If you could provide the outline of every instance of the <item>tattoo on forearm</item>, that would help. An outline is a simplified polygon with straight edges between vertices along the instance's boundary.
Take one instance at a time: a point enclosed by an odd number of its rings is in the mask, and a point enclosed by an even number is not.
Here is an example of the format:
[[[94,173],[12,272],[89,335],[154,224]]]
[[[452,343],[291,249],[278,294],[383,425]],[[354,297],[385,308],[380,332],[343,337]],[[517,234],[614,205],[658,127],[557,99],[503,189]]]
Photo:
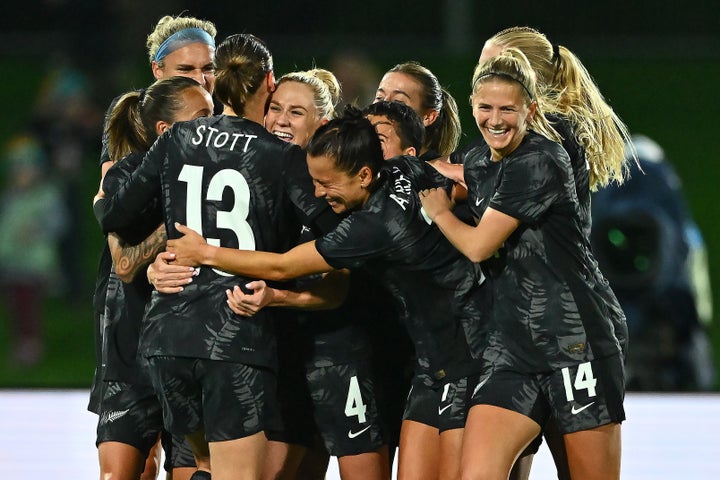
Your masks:
[[[116,261],[115,268],[118,273],[129,274],[135,275],[140,269],[153,261],[158,254],[164,250],[167,241],[167,237],[164,225],[162,225],[142,242],[135,246],[123,246],[120,257]]]

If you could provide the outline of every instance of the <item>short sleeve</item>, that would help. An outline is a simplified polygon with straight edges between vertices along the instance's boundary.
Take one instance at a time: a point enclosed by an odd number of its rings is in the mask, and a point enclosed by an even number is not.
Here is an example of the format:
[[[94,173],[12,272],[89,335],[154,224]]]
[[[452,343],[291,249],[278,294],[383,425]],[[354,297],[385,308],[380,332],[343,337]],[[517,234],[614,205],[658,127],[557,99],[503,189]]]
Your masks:
[[[504,160],[500,174],[501,178],[497,189],[490,203],[490,207],[531,225],[536,225],[541,218],[550,207],[559,197],[562,192],[563,183],[560,170],[550,155],[544,152],[530,152],[516,158],[511,157]]]
[[[392,241],[386,227],[380,222],[379,215],[373,212],[365,211],[359,211],[353,213],[342,221],[334,230],[316,241],[316,247],[327,263],[337,269],[343,268],[358,269],[369,261],[385,257],[392,245]]]

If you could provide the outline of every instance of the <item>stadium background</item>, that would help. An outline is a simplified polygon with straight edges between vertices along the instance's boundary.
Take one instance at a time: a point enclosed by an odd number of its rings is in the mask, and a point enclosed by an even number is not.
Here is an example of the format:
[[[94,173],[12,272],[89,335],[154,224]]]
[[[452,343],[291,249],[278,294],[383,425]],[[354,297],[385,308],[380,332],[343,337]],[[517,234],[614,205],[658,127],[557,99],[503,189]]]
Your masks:
[[[0,387],[88,387],[93,370],[93,334],[91,300],[96,262],[102,240],[89,207],[98,182],[99,117],[115,94],[148,85],[151,80],[144,49],[145,38],[161,15],[184,13],[216,22],[219,41],[231,33],[250,32],[266,40],[274,54],[276,74],[314,66],[338,68],[352,55],[371,60],[368,73],[372,88],[386,69],[400,61],[415,60],[430,68],[458,101],[464,132],[462,143],[477,134],[467,103],[470,76],[485,38],[501,29],[513,25],[530,25],[546,33],[552,42],[567,46],[579,55],[609,101],[633,132],[645,134],[662,145],[683,181],[686,196],[708,246],[714,305],[719,306],[720,264],[716,251],[720,243],[719,209],[716,194],[720,178],[717,138],[720,103],[717,99],[717,83],[720,76],[720,14],[711,2],[622,2],[618,0],[572,2],[519,0],[514,2],[484,3],[467,0],[366,1],[361,2],[309,1],[230,2],[218,0],[203,2],[118,0],[114,2],[47,0],[4,4],[0,26],[3,115],[0,121],[0,146],[31,122],[37,97],[59,73],[73,71],[87,98],[89,131],[74,192],[80,221],[75,239],[79,269],[69,273],[68,285],[55,289],[44,307],[46,346],[45,361],[30,369],[18,369],[7,359],[8,341],[6,312],[0,308]],[[720,326],[716,320],[709,326],[715,352],[720,352]]]

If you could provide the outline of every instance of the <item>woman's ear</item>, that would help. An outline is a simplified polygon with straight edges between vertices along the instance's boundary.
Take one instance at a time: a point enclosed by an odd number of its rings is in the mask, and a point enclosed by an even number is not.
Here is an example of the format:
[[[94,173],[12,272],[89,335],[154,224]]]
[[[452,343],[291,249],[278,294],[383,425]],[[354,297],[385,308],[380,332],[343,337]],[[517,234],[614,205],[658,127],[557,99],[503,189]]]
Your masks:
[[[537,109],[537,102],[533,100],[529,106],[528,113],[526,120],[528,123],[533,119]]]
[[[428,110],[422,117],[423,125],[426,127],[430,125],[435,122],[439,114],[440,113],[436,110]]]
[[[367,188],[373,180],[373,174],[371,169],[367,166],[364,166],[359,170],[358,175],[360,179],[360,183],[362,188]]]
[[[415,148],[411,146],[412,147],[407,147],[407,148],[403,150],[403,154],[412,156],[416,156],[417,152]]]
[[[151,67],[153,75],[155,79],[160,79],[164,77],[164,73],[162,67],[160,67],[156,61],[152,61]]]
[[[155,129],[158,136],[160,136],[161,135],[171,127],[171,124],[165,122],[161,120],[156,123],[156,125]]]
[[[277,87],[277,85],[273,70],[266,75],[266,83],[268,90],[270,93],[274,93]]]

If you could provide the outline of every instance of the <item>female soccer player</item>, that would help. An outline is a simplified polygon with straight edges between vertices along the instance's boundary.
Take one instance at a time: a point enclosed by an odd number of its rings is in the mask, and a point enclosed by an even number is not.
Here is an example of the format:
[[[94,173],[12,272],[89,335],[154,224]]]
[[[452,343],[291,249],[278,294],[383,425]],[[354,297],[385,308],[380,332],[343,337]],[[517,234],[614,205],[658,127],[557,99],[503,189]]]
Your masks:
[[[129,226],[159,188],[162,192],[164,221],[170,238],[177,236],[174,223],[181,220],[206,234],[217,245],[282,251],[290,246],[302,223],[319,229],[329,208],[313,197],[301,148],[282,142],[262,127],[264,110],[275,86],[271,55],[264,42],[250,34],[229,36],[216,50],[216,94],[225,106],[223,115],[177,124],[157,140],[127,183],[111,198],[96,197],[96,207],[105,209],[99,219],[104,229],[112,231]],[[276,361],[272,328],[262,312],[251,320],[239,318],[228,307],[222,308],[226,290],[240,280],[218,269],[202,268],[189,286],[175,296],[154,294],[147,309],[139,352],[148,359],[153,385],[163,405],[165,429],[186,437],[196,451],[202,451],[208,441],[213,479],[258,478],[262,469],[266,446],[266,405],[273,402]]]
[[[365,323],[372,312],[362,301],[360,277],[355,275],[349,286],[348,297],[339,308],[326,312],[283,312],[276,324],[279,358],[278,394],[283,423],[282,430],[266,432],[270,441],[264,474],[266,478],[291,477],[294,471],[297,478],[324,478],[328,453],[337,457],[342,479],[387,479],[390,475],[382,407],[377,400],[378,388],[372,371],[371,348]],[[280,78],[271,98],[265,120],[266,129],[283,140],[305,148],[317,128],[335,116],[335,107],[340,97],[340,85],[332,73],[323,69],[287,73]],[[344,405],[355,400],[367,408],[363,416],[348,414]],[[300,282],[302,286],[312,286],[318,277],[307,277]],[[305,241],[315,238],[306,229],[300,240]],[[336,273],[334,281],[348,282]],[[322,444],[314,440],[319,432]]]
[[[416,154],[422,160],[430,160],[440,157],[450,155],[457,147],[461,132],[461,128],[457,105],[451,94],[441,86],[436,76],[427,68],[415,62],[406,62],[394,66],[382,78],[376,92],[375,101],[398,101],[406,104],[413,108],[420,117],[426,130],[424,143],[421,151]]]
[[[395,101],[378,101],[366,107],[362,112],[376,129],[380,140],[384,158],[388,160],[397,156],[405,155],[416,156],[422,148],[425,133],[425,129],[416,112],[406,104]]]
[[[489,159],[501,165],[494,187],[478,186],[489,193],[477,203],[488,205],[477,227],[468,226],[452,215],[450,201],[442,190],[430,189],[420,193],[424,209],[453,244],[475,263],[494,256],[499,264],[493,275],[493,310],[484,361],[485,367],[474,394],[463,441],[463,478],[506,478],[518,456],[541,431],[541,427],[553,415],[566,444],[570,474],[578,478],[620,478],[620,424],[624,419],[623,355],[610,312],[619,308],[595,261],[586,237],[570,159],[563,148],[542,135],[554,136],[538,107],[535,75],[524,55],[519,50],[509,49],[479,65],[474,73],[472,103],[476,121],[489,148]]]
[[[588,239],[591,231],[591,192],[614,182],[622,185],[628,158],[625,154],[625,145],[631,145],[628,131],[624,123],[606,102],[601,92],[580,60],[566,47],[552,44],[545,35],[529,27],[512,27],[499,32],[486,41],[479,59],[479,63],[496,55],[505,48],[512,47],[519,49],[526,55],[538,79],[538,95],[543,101],[545,116],[560,135],[562,143],[570,157],[584,233]],[[453,162],[464,163],[466,177],[471,185],[480,185],[482,177],[497,175],[497,166],[483,161],[486,144],[480,135],[480,142],[465,153],[465,161],[454,158]],[[544,426],[544,434],[558,469],[559,479],[570,479],[562,441],[553,422]],[[616,337],[620,340],[624,355],[628,336],[624,313],[619,308],[610,310],[609,317],[614,321]],[[474,210],[478,210],[475,204],[486,193],[470,191],[467,205]],[[482,205],[474,216],[481,218]],[[524,462],[527,469],[532,458],[526,458]],[[611,298],[607,304],[617,305]]]
[[[198,234],[183,226],[176,227],[186,236],[171,241],[168,247],[180,264],[209,266],[273,280],[284,280],[340,268],[364,270],[389,289],[397,304],[415,348],[416,360],[412,391],[407,401],[400,442],[399,478],[455,478],[458,473],[458,456],[465,418],[465,397],[469,388],[467,376],[477,372],[482,338],[483,293],[475,266],[460,255],[424,217],[414,191],[443,181],[430,166],[412,157],[401,157],[385,162],[377,133],[371,123],[358,112],[350,111],[342,118],[320,127],[309,144],[307,161],[317,197],[325,199],[335,212],[349,215],[330,233],[312,242],[304,243],[283,254],[232,250],[209,245]],[[347,411],[360,416],[365,408],[355,401],[346,405]]]
[[[157,79],[178,75],[194,78],[212,95],[214,87],[214,77],[213,60],[215,45],[216,28],[212,22],[191,17],[180,16],[176,17],[164,16],[158,22],[153,30],[148,36],[146,44],[153,76]],[[97,414],[103,394],[102,389],[104,383],[101,378],[102,326],[108,280],[112,263],[111,255],[106,242],[100,255],[94,295],[93,299],[96,335],[96,370],[91,391],[88,409]],[[192,453],[186,445],[178,444],[168,450],[168,445],[165,466],[166,470],[173,469],[175,478],[181,480],[188,477],[195,469]],[[128,271],[124,272],[120,264],[116,264],[116,273],[132,275],[139,267],[147,262],[147,258],[139,258],[136,251],[152,252],[164,246],[164,237],[156,236],[148,239],[153,245],[143,242],[142,247],[127,251],[128,255],[134,255],[138,262],[127,263]],[[111,103],[106,114],[100,162],[102,178],[110,167],[124,155],[127,151],[111,158],[108,149],[107,120],[120,97],[116,97]],[[157,475],[149,470],[159,458],[159,450],[156,458],[148,458],[148,475],[153,479]]]
[[[165,244],[154,239],[156,235],[164,239],[164,230],[157,232],[162,219],[158,208],[151,203],[137,223],[117,233],[109,233],[107,239],[114,266],[108,278],[102,334],[102,368],[99,374],[104,384],[99,404],[97,438],[101,475],[111,475],[118,478],[137,478],[144,468],[146,459],[162,430],[162,415],[161,408],[146,372],[137,362],[137,349],[141,322],[150,291],[143,275],[133,282],[133,273],[142,262],[132,256],[144,247],[123,248],[124,242],[137,243],[150,236],[150,242]],[[213,107],[210,95],[195,80],[184,77],[170,77],[156,82],[145,90],[130,92],[119,98],[108,119],[107,129],[109,158],[122,158],[106,174],[103,183],[105,190],[113,193],[139,164],[144,154],[156,138],[174,123],[210,115]],[[116,275],[115,270],[124,271]]]

